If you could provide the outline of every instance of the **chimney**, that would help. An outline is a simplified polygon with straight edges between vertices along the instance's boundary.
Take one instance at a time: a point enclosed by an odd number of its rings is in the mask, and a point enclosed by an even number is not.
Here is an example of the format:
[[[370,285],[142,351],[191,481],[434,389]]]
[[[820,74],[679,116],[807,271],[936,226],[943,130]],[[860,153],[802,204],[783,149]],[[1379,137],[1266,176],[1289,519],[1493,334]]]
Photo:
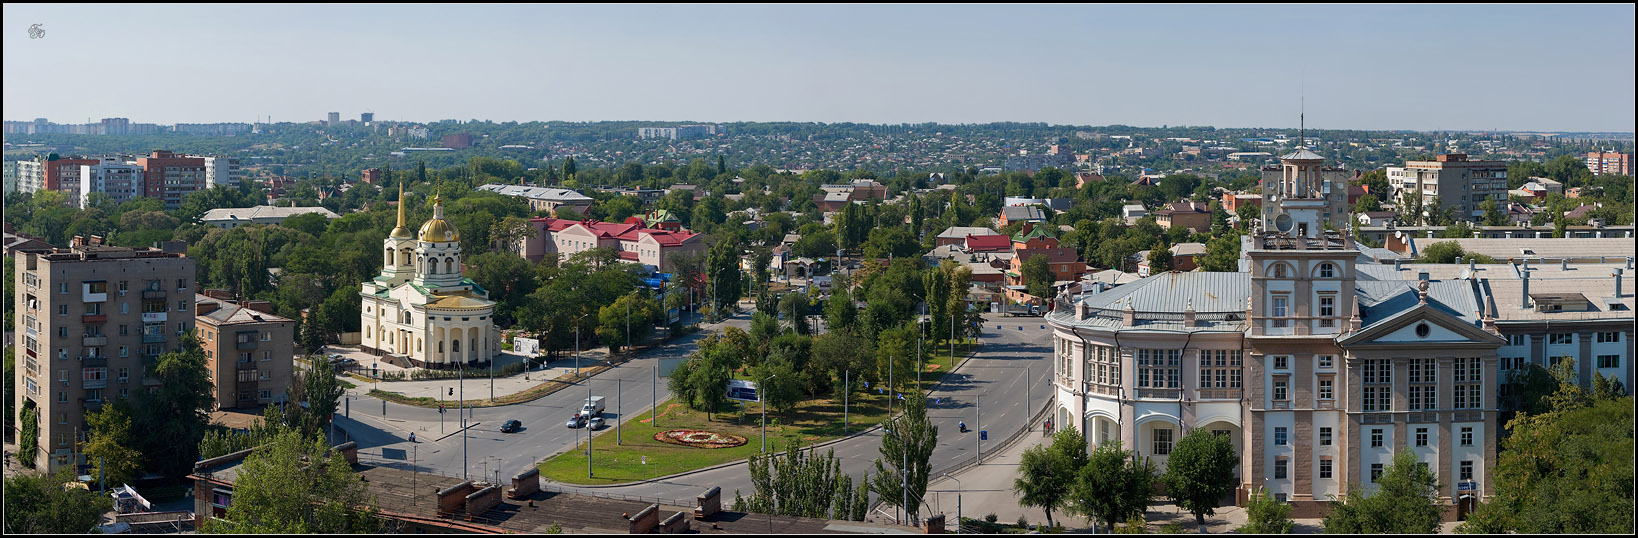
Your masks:
[[[1196,327],[1196,311],[1193,306],[1191,297],[1187,303],[1186,308],[1183,313],[1184,327]]]
[[[242,306],[248,309],[270,314],[273,314],[273,307],[269,301],[252,300],[242,301]]]
[[[1123,325],[1129,327],[1135,325],[1136,318],[1131,299],[1128,299],[1122,315],[1123,319]]]
[[[1612,272],[1615,282],[1615,291],[1614,295],[1617,299],[1623,296],[1622,284],[1623,268],[1614,268]]]
[[[195,301],[195,316],[207,314],[215,311],[220,308],[220,304],[215,301],[207,300],[203,301]]]
[[[1526,310],[1530,309],[1529,285],[1530,281],[1528,266],[1528,259],[1526,258],[1524,267],[1521,271],[1522,277],[1521,297],[1520,308]]]
[[[1568,258],[1561,258],[1561,271],[1568,271]]]

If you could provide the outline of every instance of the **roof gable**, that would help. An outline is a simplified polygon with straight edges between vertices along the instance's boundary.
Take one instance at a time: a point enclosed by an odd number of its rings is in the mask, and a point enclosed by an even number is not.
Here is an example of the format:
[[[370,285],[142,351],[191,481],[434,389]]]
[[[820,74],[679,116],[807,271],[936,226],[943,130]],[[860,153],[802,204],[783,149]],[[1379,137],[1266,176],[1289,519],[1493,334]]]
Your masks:
[[[1406,347],[1463,345],[1494,348],[1506,343],[1501,337],[1486,331],[1450,314],[1431,303],[1423,303],[1383,320],[1371,327],[1339,339],[1338,344],[1348,347],[1402,346]],[[1425,329],[1426,335],[1420,334]]]

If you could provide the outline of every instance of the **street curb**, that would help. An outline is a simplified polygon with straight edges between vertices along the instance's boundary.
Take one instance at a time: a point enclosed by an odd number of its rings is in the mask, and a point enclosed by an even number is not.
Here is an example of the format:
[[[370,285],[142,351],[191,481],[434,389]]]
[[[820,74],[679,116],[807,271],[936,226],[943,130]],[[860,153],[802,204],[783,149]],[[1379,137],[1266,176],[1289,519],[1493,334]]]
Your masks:
[[[749,458],[664,476],[641,481],[616,484],[594,485],[583,485],[567,484],[543,478],[546,482],[566,487],[583,488],[608,488],[625,487],[646,484],[677,478],[747,463]],[[850,435],[802,448],[806,449],[824,447],[870,433],[882,427],[878,424]],[[953,374],[966,364],[971,357],[976,353],[976,341],[973,349],[954,369],[950,370],[947,374]],[[943,385],[946,380],[942,380],[927,392],[929,393]],[[772,453],[776,456],[785,454],[786,451]],[[546,458],[555,457],[563,452],[550,455]],[[536,462],[537,468],[540,462]]]

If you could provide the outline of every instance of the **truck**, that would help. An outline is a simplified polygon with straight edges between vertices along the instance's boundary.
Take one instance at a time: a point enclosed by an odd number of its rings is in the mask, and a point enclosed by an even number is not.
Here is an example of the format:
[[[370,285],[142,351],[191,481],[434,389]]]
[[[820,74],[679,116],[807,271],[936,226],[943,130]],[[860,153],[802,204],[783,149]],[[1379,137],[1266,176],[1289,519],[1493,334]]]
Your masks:
[[[1028,305],[1012,304],[1004,306],[1004,314],[1008,316],[1041,316],[1040,307],[1036,305]]]
[[[605,398],[601,396],[593,396],[584,401],[580,414],[586,418],[597,416],[605,410]]]

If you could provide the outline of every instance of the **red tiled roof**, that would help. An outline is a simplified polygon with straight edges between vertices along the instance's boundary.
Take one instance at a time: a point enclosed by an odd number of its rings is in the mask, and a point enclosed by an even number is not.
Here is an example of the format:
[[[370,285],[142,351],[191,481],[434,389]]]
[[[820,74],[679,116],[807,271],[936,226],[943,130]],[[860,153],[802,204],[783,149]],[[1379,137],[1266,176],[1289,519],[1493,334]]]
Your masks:
[[[970,251],[990,251],[1005,250],[1010,247],[1010,241],[1008,237],[1003,235],[968,235],[965,240],[966,248]]]
[[[649,235],[662,245],[680,245],[699,234],[685,231],[673,231],[642,227],[641,222],[611,223],[592,220],[575,221],[548,217],[531,219],[531,222],[544,223],[547,231],[558,232],[578,224],[601,239],[616,239],[624,241],[637,241],[644,235]]]

